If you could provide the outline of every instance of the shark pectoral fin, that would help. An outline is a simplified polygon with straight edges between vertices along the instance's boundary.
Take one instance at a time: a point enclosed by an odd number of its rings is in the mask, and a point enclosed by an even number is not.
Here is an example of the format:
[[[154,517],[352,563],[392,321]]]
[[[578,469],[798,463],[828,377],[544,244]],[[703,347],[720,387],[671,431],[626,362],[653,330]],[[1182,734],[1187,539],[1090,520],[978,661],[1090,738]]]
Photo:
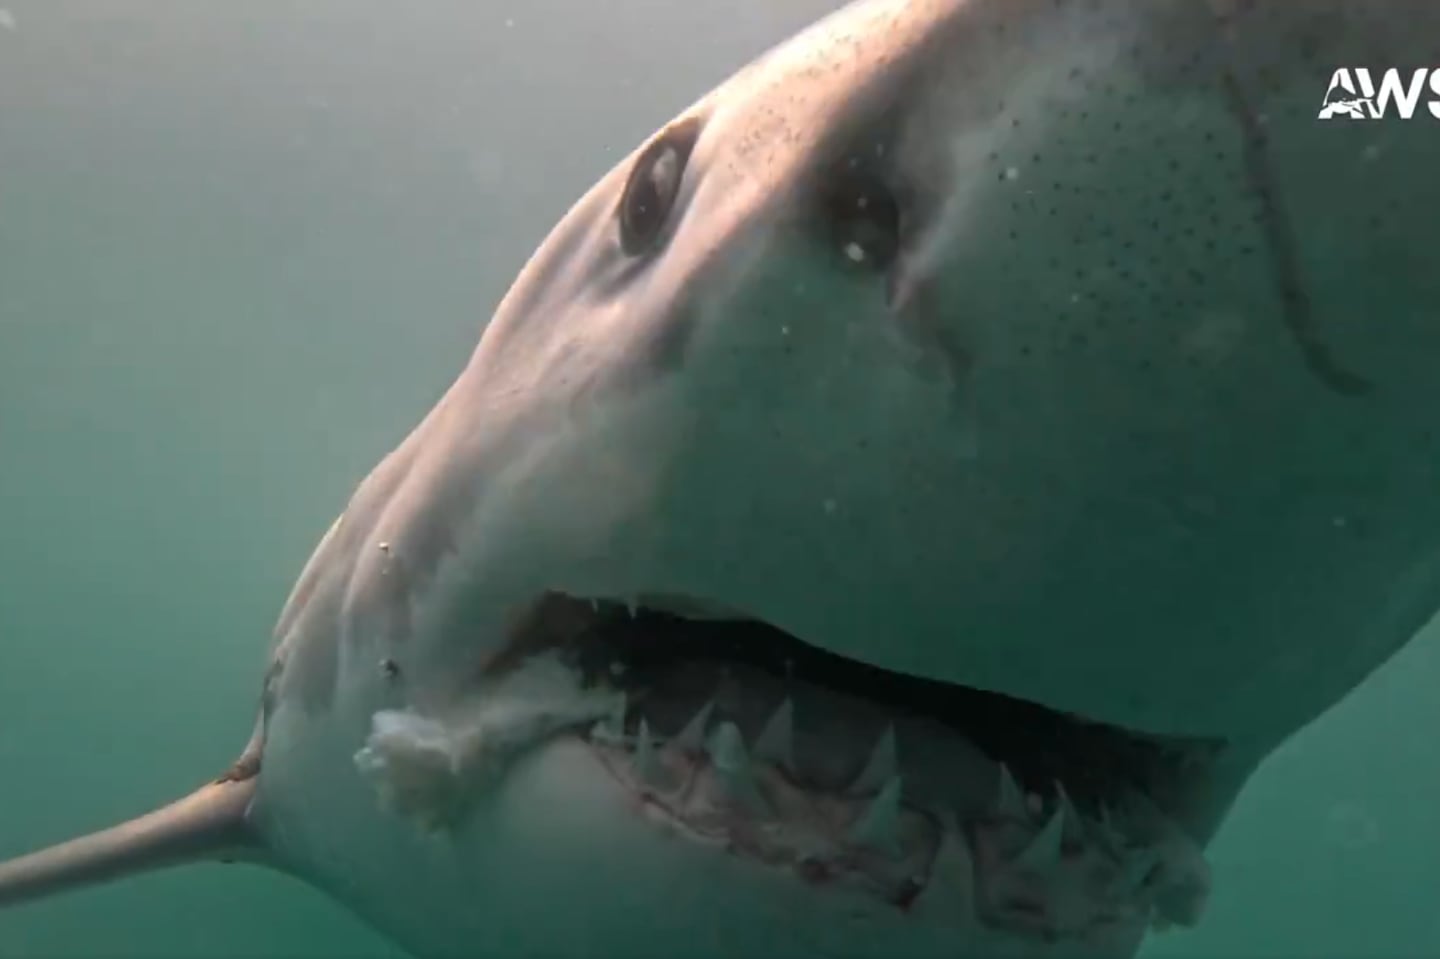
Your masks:
[[[261,849],[247,822],[246,813],[255,794],[257,778],[215,781],[164,807],[115,826],[0,863],[0,907],[163,868],[195,862],[228,859],[257,859]]]

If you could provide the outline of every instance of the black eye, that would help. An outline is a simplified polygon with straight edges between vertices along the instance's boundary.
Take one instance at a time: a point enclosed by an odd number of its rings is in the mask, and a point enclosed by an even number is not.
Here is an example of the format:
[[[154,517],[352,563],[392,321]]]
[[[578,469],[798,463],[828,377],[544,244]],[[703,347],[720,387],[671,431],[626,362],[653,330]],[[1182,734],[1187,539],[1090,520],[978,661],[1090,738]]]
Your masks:
[[[857,170],[846,170],[835,176],[827,186],[822,199],[822,213],[828,225],[829,239],[843,258],[857,268],[880,271],[888,268],[899,252],[901,221],[899,205],[893,192],[876,176]]]
[[[649,250],[657,240],[679,194],[685,167],[699,131],[698,121],[692,119],[672,125],[651,143],[639,156],[626,184],[619,211],[621,247],[627,255],[636,256]]]

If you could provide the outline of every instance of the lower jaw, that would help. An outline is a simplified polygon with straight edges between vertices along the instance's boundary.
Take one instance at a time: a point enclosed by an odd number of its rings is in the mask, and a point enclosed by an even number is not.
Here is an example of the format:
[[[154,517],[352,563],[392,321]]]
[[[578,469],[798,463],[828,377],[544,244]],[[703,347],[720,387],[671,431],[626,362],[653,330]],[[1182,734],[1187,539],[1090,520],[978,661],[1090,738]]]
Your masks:
[[[962,916],[949,898],[925,895],[903,910],[845,882],[815,883],[759,861],[741,851],[731,854],[671,826],[604,769],[600,748],[583,734],[562,733],[518,758],[494,787],[475,825],[441,841],[414,842],[411,824],[400,823],[396,832],[363,816],[353,821],[327,814],[316,826],[322,833],[318,848],[351,848],[357,835],[372,837],[371,847],[384,850],[385,868],[377,871],[367,860],[331,862],[325,887],[365,915],[412,955],[472,956],[477,941],[501,952],[566,959],[611,955],[640,959],[785,957],[987,959],[1001,955],[1119,959],[1134,956],[1145,927],[1115,928],[1113,937],[1019,934]],[[374,808],[367,798],[358,812]]]
[[[793,760],[793,704],[787,699],[756,736],[748,737],[712,703],[674,735],[662,741],[642,718],[632,730],[613,720],[600,722],[582,738],[633,798],[636,810],[662,831],[789,874],[821,895],[852,893],[878,900],[919,921],[939,919],[971,930],[1032,942],[1068,942],[1103,951],[1135,940],[1147,929],[1197,921],[1208,889],[1208,869],[1198,848],[1151,810],[1125,808],[1103,822],[1081,813],[1062,789],[1049,798],[1023,794],[1006,767],[995,765],[990,801],[981,808],[907,797],[892,729],[882,736],[860,774],[846,788],[824,789],[803,781]]]
[[[1029,942],[1067,940],[1094,945],[1130,940],[1149,926],[1193,925],[1203,910],[1210,876],[1200,848],[1139,789],[1083,781],[1073,797],[1059,780],[1023,790],[1015,775],[960,730],[897,705],[873,697],[884,681],[877,671],[855,674],[827,654],[788,647],[802,662],[756,664],[756,652],[722,626],[623,611],[597,631],[609,641],[574,643],[579,663],[601,648],[585,667],[593,681],[629,691],[623,705],[583,736],[647,818],[663,830],[786,873],[814,889],[859,892],[910,916],[918,909]],[[1014,705],[986,718],[1031,727],[1020,739],[1058,749],[1062,719],[1033,706]],[[1076,733],[1084,744],[1109,741],[1101,732]],[[766,650],[786,644],[777,635],[764,635]],[[712,635],[702,652],[688,636]],[[851,693],[816,681],[817,676],[852,688]],[[897,678],[900,692],[920,690]],[[679,646],[680,656],[655,653]]]
[[[502,687],[533,657],[549,658],[572,677],[576,697],[610,704],[607,718],[577,727],[558,710],[541,716],[532,744],[547,736],[576,737],[609,772],[639,815],[662,831],[771,871],[815,897],[856,896],[898,917],[964,929],[956,940],[1079,946],[1084,953],[1127,953],[1150,926],[1194,924],[1203,908],[1210,880],[1200,849],[1139,789],[1118,789],[1108,773],[1076,790],[1037,775],[1034,755],[1016,755],[1018,777],[995,758],[995,725],[1019,726],[1000,736],[1070,754],[1124,734],[1065,730],[1066,720],[1033,705],[964,708],[983,715],[976,736],[902,707],[918,681],[886,679],[862,664],[836,665],[828,653],[798,650],[771,634],[761,636],[766,653],[783,647],[807,661],[757,664],[753,648],[716,627],[551,594],[539,601],[530,631],[486,671],[484,685]],[[1084,755],[1061,767],[1086,771],[1113,765],[1111,754]],[[717,628],[725,638],[702,649],[689,644],[688,633],[714,635]],[[988,695],[952,688],[937,691],[942,700]],[[371,744],[386,752],[379,725]],[[480,697],[493,706],[495,688]]]

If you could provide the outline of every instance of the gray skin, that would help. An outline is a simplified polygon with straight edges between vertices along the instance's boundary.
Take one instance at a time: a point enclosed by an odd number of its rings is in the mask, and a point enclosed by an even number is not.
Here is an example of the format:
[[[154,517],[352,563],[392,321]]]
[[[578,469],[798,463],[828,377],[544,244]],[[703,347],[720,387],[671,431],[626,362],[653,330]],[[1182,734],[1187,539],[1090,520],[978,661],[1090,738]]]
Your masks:
[[[1422,106],[1413,121],[1316,121],[1336,65],[1408,68],[1434,55],[1440,6],[1426,0],[1092,0],[865,0],[775,50],[703,99],[598,183],[561,221],[514,283],[461,376],[415,431],[365,480],[302,574],[280,620],[260,729],[229,777],[149,820],[0,865],[0,903],[187,859],[242,855],[286,869],[333,893],[416,953],[451,954],[487,943],[549,955],[633,951],[887,953],[918,928],[939,955],[996,944],[929,912],[864,919],[837,944],[819,934],[836,909],[825,890],[742,863],[695,878],[726,856],[697,846],[675,856],[626,810],[627,780],[607,775],[583,736],[529,730],[531,764],[488,780],[427,781],[402,813],[445,822],[443,863],[397,810],[381,811],[353,756],[378,743],[374,716],[389,709],[461,730],[506,673],[518,615],[546,591],[763,620],[823,649],[894,671],[993,691],[1176,743],[1221,743],[1163,802],[1165,815],[1202,846],[1264,756],[1343,697],[1412,637],[1440,606],[1440,281],[1432,229],[1440,197],[1440,126]],[[680,181],[652,236],[626,240],[627,181],[670,143]],[[1034,955],[1067,945],[1063,929],[1006,932],[1003,946]],[[863,759],[874,739],[812,736],[812,750]],[[623,887],[575,880],[618,859],[632,872]],[[791,898],[792,918],[770,916],[738,887]],[[725,941],[693,935],[700,918],[724,914]],[[1144,924],[1100,951],[1133,952]],[[556,902],[585,936],[567,939]],[[737,719],[752,743],[759,713]]]

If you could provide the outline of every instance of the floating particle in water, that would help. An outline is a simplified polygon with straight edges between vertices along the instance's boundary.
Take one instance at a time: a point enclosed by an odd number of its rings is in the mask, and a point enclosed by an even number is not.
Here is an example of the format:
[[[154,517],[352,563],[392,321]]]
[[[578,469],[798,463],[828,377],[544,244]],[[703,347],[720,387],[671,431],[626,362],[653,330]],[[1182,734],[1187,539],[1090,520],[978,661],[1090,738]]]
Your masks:
[[[18,23],[13,13],[8,9],[4,8],[0,8],[0,30],[10,31],[12,32],[18,30]]]

